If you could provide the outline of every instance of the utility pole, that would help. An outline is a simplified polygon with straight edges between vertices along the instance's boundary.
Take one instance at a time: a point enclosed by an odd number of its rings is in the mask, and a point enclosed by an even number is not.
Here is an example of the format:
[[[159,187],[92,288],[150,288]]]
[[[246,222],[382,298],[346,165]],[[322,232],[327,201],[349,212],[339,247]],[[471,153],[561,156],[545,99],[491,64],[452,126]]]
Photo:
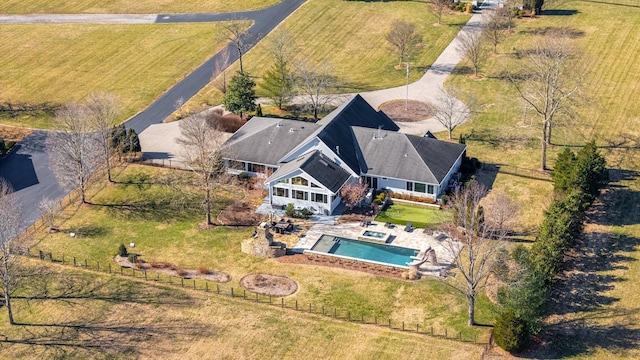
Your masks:
[[[405,107],[405,111],[409,110],[408,109],[408,104],[409,88],[409,84],[410,64],[410,58],[411,57],[407,56],[406,73],[406,94]]]

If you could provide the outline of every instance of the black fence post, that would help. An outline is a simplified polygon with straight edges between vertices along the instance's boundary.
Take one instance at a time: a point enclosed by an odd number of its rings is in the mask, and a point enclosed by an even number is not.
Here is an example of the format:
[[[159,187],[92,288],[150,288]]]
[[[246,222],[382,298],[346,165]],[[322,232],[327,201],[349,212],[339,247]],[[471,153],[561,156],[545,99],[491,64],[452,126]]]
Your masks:
[[[459,338],[461,342],[462,340],[462,335],[461,330],[459,333]]]
[[[181,286],[184,287],[184,279],[185,278],[181,277]]]
[[[402,321],[402,331],[406,330],[405,329],[405,323],[406,322]]]
[[[169,284],[173,283],[172,282],[172,278],[170,274],[169,276]]]
[[[347,320],[350,321],[351,321],[350,316],[350,310],[348,310],[347,313]]]
[[[281,307],[284,308],[285,307],[284,302],[284,298],[281,298]]]
[[[86,258],[85,260],[85,268],[89,269],[88,268],[88,262]]]
[[[194,278],[193,283],[193,289],[196,289],[196,281]]]
[[[216,284],[216,288],[217,294],[220,294],[220,289],[218,284]]]
[[[312,311],[312,305],[310,302],[309,307],[309,313],[313,312]]]
[[[234,297],[233,287],[231,287],[231,293],[230,291],[231,297]]]
[[[269,295],[269,302],[271,305],[272,301],[272,297],[273,296]]]
[[[324,305],[322,305],[322,314],[324,317],[325,314]]]
[[[112,267],[110,262],[108,265],[109,270],[109,274],[113,273],[112,272]]]
[[[160,279],[160,274],[158,273],[156,273],[156,281],[158,281],[159,283]]]
[[[377,316],[378,315],[374,316],[374,324],[377,325],[378,324],[377,320]]]
[[[445,338],[448,338],[448,333],[446,327],[445,330]]]
[[[62,258],[62,264],[65,265],[65,257],[63,253]]]
[[[433,326],[431,326],[430,330],[432,337],[434,334]]]
[[[97,263],[97,271],[100,271],[100,265],[98,260]]]
[[[246,299],[246,290],[243,290],[243,299]]]
[[[361,323],[364,323],[364,314],[361,314]]]
[[[146,282],[147,279],[147,273],[145,269],[143,272],[144,274],[144,278]]]
[[[208,283],[209,282],[205,282],[205,291],[208,292],[209,292]]]
[[[416,333],[419,333],[419,326],[420,325],[416,324]]]
[[[388,319],[388,327],[391,328],[391,319]]]
[[[334,308],[334,314],[333,315],[334,319],[337,318],[337,310],[338,309]]]
[[[76,262],[76,258],[74,255],[73,260],[74,267],[75,266],[77,266]]]
[[[136,277],[135,272],[135,268],[132,268],[132,277],[136,278],[134,277]]]
[[[298,300],[296,300],[295,303],[295,309],[298,310]]]
[[[260,294],[256,293],[256,302],[259,302],[259,295]]]

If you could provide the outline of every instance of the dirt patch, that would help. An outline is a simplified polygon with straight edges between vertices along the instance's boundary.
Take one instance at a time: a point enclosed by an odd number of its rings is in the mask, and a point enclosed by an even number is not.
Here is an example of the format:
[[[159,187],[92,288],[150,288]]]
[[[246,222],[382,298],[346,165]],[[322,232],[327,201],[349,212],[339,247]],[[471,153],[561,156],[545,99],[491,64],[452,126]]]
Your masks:
[[[18,142],[22,140],[27,136],[32,133],[32,130],[23,128],[5,125],[0,125],[0,138],[2,138],[6,141]]]
[[[389,116],[393,120],[399,122],[415,122],[427,119],[433,116],[436,112],[435,108],[429,103],[414,100],[410,100],[407,102],[404,100],[392,100],[394,101],[389,101],[382,104],[379,109]]]
[[[240,280],[240,285],[245,289],[251,292],[265,295],[280,296],[285,296],[293,294],[297,291],[298,287],[296,282],[286,277],[267,274],[251,274],[244,277]]]
[[[179,268],[173,264],[165,262],[147,262],[139,258],[134,265],[127,257],[115,256],[114,260],[120,267],[135,268],[144,271],[150,271],[167,275],[185,278],[186,279],[198,279],[222,283],[228,282],[232,279],[230,275],[222,272],[213,271],[208,269],[200,269],[196,270]]]

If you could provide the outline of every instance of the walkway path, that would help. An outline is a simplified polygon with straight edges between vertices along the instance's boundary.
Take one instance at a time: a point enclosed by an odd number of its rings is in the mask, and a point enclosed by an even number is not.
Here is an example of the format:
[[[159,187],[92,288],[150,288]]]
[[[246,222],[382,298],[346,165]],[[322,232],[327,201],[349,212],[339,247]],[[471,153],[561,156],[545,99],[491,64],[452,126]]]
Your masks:
[[[460,42],[462,37],[470,33],[480,32],[486,25],[495,7],[495,0],[488,0],[481,5],[479,10],[475,12],[467,23],[426,72],[419,80],[408,85],[409,100],[425,101],[434,104],[444,89],[443,85],[445,80],[452,72],[463,57],[463,53],[460,49]],[[374,108],[378,108],[382,103],[392,100],[401,100],[406,99],[407,89],[405,85],[393,88],[361,93],[361,94]],[[435,132],[447,129],[434,118],[430,118],[419,122],[397,122],[401,132],[421,135],[428,131]],[[466,109],[465,105],[460,103],[461,107]]]

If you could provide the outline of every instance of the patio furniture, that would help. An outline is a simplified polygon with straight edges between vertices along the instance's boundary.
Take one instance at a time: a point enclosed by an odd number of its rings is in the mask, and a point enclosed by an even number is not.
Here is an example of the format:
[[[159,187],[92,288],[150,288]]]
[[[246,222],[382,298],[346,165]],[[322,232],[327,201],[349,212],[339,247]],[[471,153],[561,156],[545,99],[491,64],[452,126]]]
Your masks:
[[[405,232],[412,232],[415,228],[412,226],[412,222],[407,222],[407,224],[405,228],[404,229]]]

